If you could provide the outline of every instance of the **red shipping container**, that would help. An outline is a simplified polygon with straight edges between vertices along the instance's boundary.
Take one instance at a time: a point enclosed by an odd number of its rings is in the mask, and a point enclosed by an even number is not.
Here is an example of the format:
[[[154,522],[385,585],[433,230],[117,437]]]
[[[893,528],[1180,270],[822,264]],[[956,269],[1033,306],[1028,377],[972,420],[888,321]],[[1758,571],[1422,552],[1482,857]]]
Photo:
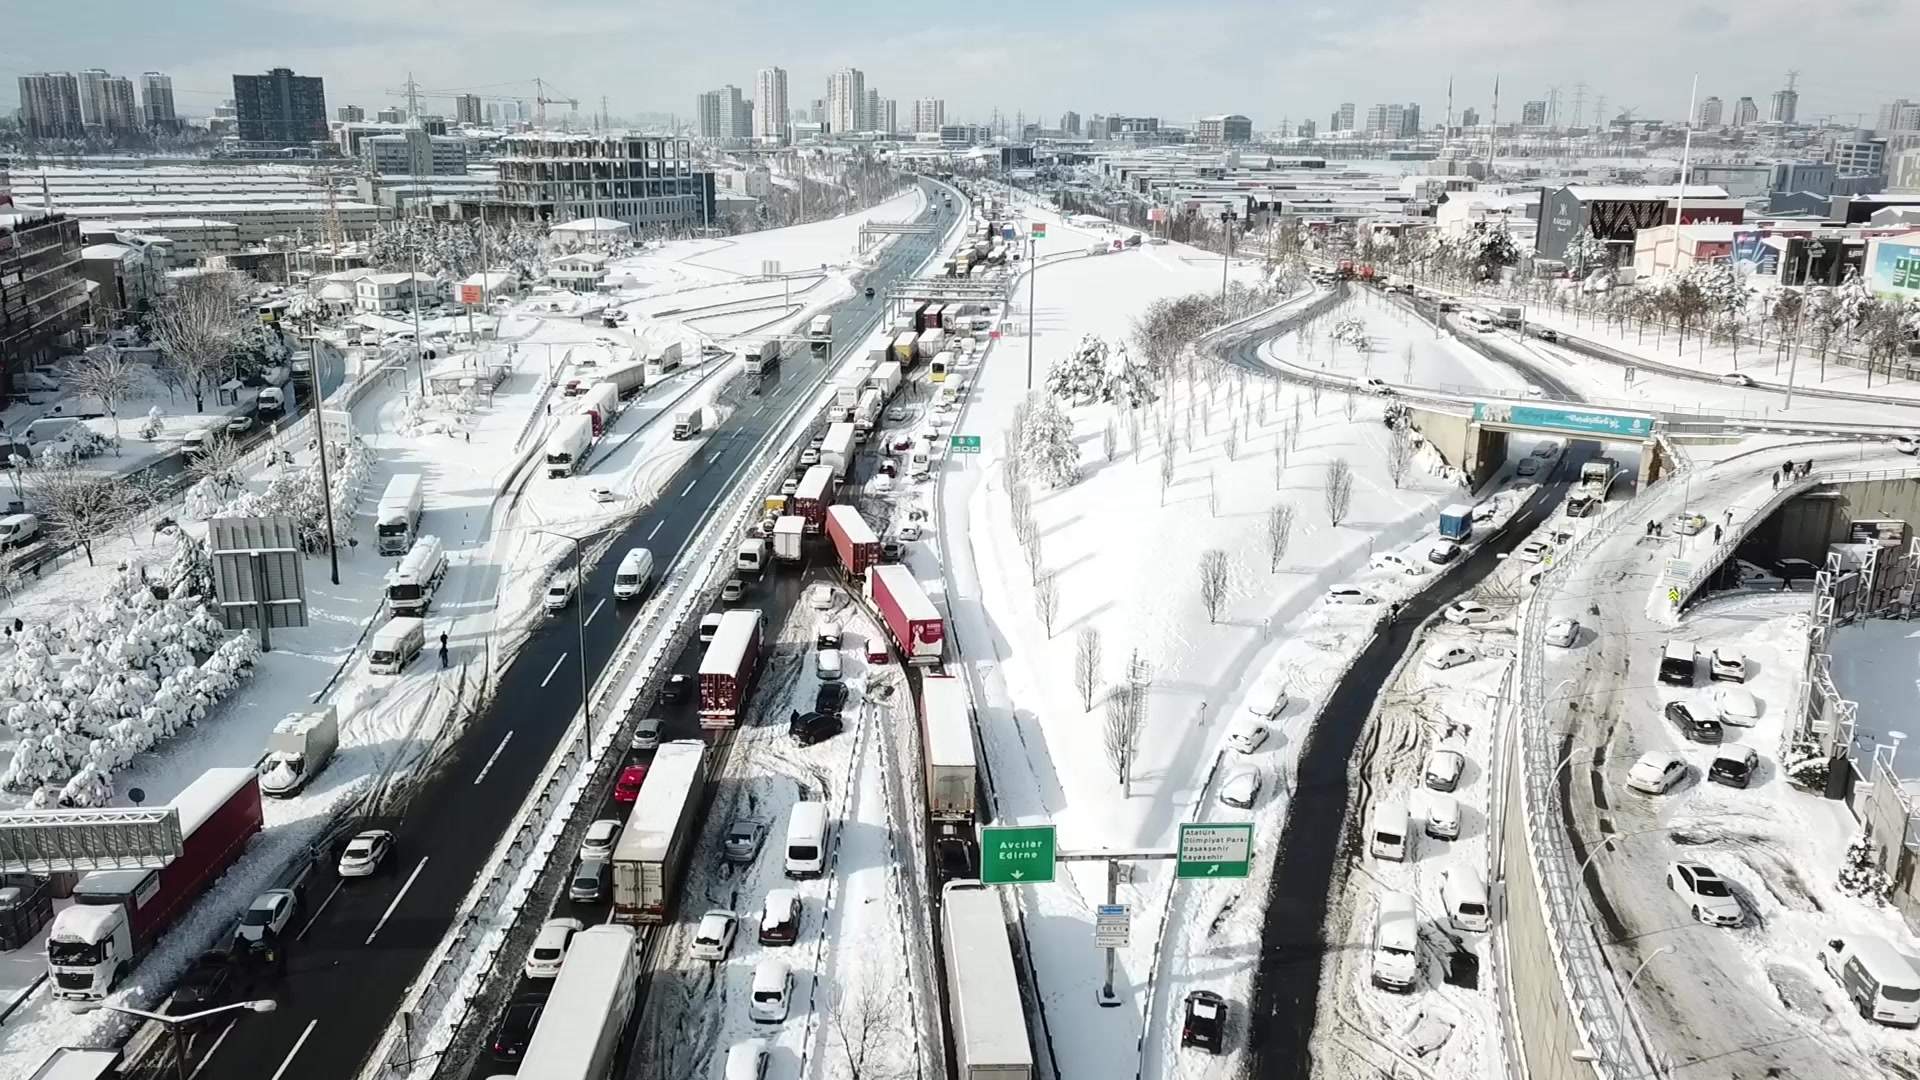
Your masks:
[[[862,580],[868,569],[877,564],[880,552],[880,544],[876,535],[852,505],[833,505],[826,510],[826,531],[834,546],[843,569],[850,579]]]
[[[869,576],[868,595],[884,620],[896,644],[909,664],[925,665],[941,662],[944,642],[944,622],[909,570],[897,564],[874,566]]]

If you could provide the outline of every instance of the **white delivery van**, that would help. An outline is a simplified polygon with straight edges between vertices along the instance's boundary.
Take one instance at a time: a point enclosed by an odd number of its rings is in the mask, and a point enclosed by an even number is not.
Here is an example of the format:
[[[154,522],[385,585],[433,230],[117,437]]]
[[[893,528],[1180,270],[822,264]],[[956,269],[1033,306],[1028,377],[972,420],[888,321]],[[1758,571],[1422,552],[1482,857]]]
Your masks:
[[[369,649],[369,666],[374,673],[397,674],[423,651],[425,640],[424,620],[416,617],[396,617],[391,619],[376,632]]]
[[[629,599],[638,597],[644,592],[650,580],[653,569],[653,559],[648,549],[637,547],[627,552],[617,568],[613,588],[615,599]]]
[[[1468,864],[1456,861],[1442,871],[1440,892],[1447,919],[1455,929],[1467,932],[1487,932],[1490,928],[1490,914],[1487,885],[1478,869]]]
[[[1370,853],[1376,858],[1394,861],[1406,861],[1409,841],[1409,815],[1406,802],[1399,798],[1388,798],[1375,804],[1368,843]]]
[[[1388,892],[1381,896],[1374,935],[1371,980],[1375,987],[1397,993],[1410,993],[1418,983],[1419,970],[1417,913],[1413,896],[1398,892]]]
[[[0,548],[9,548],[22,546],[34,542],[39,532],[39,519],[33,514],[21,513],[0,517]]]
[[[1911,1028],[1920,1023],[1920,974],[1905,955],[1884,939],[1869,935],[1830,939],[1820,955],[1823,966],[1838,982],[1860,1016],[1886,1026]]]
[[[784,870],[786,877],[795,879],[820,877],[824,872],[828,834],[827,805],[819,801],[803,801],[795,804],[791,810],[787,831]]]
[[[767,563],[768,543],[764,538],[750,538],[739,545],[736,554],[736,569],[744,572],[760,573]]]

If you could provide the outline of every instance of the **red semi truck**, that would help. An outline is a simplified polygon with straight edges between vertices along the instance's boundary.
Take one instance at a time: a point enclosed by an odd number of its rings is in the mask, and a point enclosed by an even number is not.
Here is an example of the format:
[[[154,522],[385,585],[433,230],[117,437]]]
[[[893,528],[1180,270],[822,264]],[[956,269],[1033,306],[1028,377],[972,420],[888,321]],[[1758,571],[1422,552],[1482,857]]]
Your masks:
[[[789,512],[804,518],[806,534],[819,534],[824,527],[828,508],[832,503],[835,491],[835,480],[833,468],[823,464],[810,467],[802,478],[795,493]]]
[[[896,644],[909,664],[928,665],[940,662],[944,643],[944,623],[909,569],[898,564],[876,565],[868,576],[868,595],[885,622]]]
[[[734,609],[724,613],[703,657],[699,671],[699,714],[703,728],[730,728],[736,726],[748,698],[762,643],[762,613],[756,609]]]
[[[862,581],[868,569],[879,563],[880,543],[870,526],[853,506],[842,504],[829,507],[826,512],[826,531],[834,546],[843,569],[850,579]]]
[[[255,771],[249,768],[216,768],[207,771],[178,795],[171,804],[178,812],[182,841],[181,854],[162,869],[97,870],[81,878],[74,890],[74,903],[54,918],[47,945],[50,980],[56,999],[99,1002],[201,893],[233,864],[262,825],[261,796]]]

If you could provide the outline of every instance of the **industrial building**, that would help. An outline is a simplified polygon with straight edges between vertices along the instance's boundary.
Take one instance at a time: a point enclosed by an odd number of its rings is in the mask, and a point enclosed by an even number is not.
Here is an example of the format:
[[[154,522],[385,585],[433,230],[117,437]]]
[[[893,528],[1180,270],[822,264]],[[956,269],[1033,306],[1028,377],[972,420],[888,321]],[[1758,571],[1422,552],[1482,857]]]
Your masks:
[[[88,315],[90,286],[84,272],[80,221],[72,214],[46,213],[36,209],[0,207],[0,390],[13,391],[20,375],[35,365],[50,364],[74,350]]]
[[[509,136],[501,141],[502,154],[496,161],[500,179],[496,204],[510,220],[561,222],[584,217],[611,218],[640,228],[705,227],[713,218],[713,173],[694,162],[691,139],[628,133],[581,133],[537,132]],[[491,219],[492,206],[481,209]]]

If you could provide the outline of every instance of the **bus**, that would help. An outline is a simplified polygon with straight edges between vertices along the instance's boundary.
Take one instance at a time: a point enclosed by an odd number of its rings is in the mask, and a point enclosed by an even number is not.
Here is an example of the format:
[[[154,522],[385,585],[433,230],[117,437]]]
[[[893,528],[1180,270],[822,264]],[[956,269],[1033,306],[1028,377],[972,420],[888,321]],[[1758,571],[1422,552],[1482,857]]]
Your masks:
[[[1033,1076],[1033,1058],[999,890],[973,879],[947,882],[942,893],[942,930],[951,1028],[961,1076],[981,1074],[1028,1080]],[[530,1073],[523,1064],[521,1074],[545,1077],[545,1073]]]
[[[949,351],[942,351],[935,355],[930,362],[929,375],[929,381],[933,383],[942,383],[946,381],[948,372],[954,361],[954,354]]]
[[[575,934],[517,1071],[520,1075],[541,1080],[603,1080],[611,1074],[618,1049],[636,1002],[640,967],[636,948],[637,934],[630,926],[598,925]]]

